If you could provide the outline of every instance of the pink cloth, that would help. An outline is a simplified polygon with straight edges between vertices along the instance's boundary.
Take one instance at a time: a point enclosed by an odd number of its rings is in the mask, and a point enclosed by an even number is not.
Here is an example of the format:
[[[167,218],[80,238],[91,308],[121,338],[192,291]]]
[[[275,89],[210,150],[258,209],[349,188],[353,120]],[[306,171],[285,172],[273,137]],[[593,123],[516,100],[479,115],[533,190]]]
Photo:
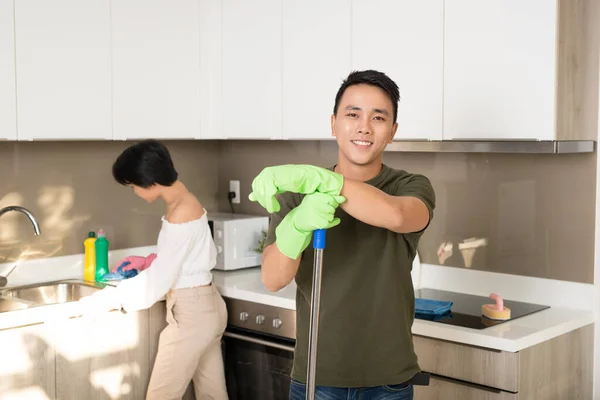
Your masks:
[[[129,264],[125,266],[120,270],[127,271],[133,269],[138,270],[138,273],[150,267],[157,255],[155,253],[151,253],[148,257],[136,256],[129,256],[122,260],[113,268],[112,272],[115,273],[120,266],[124,263],[129,262]]]

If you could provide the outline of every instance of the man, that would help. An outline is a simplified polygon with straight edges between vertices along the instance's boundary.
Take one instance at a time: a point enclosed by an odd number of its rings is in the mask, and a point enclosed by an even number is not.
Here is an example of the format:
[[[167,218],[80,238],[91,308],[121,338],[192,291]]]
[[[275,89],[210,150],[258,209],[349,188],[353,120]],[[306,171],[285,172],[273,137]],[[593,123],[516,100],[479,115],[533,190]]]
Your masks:
[[[413,387],[407,382],[420,371],[413,347],[411,329],[414,318],[414,291],[411,278],[411,270],[420,237],[431,220],[435,204],[434,190],[426,177],[391,168],[381,163],[385,145],[392,142],[397,129],[398,87],[389,77],[378,71],[369,70],[350,73],[337,92],[330,126],[339,146],[337,165],[329,169],[303,165],[286,165],[265,168],[254,181],[250,199],[261,203],[272,215],[266,246],[263,253],[262,275],[263,283],[269,290],[277,291],[296,279],[297,336],[290,392],[291,400],[305,399],[313,257],[313,249],[309,245],[314,229],[327,229],[327,241],[323,262],[316,378],[316,396],[329,399],[363,398],[368,399],[413,399]]]

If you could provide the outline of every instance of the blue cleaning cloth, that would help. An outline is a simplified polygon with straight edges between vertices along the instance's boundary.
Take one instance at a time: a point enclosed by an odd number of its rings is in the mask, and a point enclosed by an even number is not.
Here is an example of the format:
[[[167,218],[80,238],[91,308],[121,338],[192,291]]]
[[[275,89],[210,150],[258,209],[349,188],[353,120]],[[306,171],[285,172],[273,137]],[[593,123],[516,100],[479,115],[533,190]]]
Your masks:
[[[102,280],[109,281],[113,281],[126,279],[134,277],[138,274],[138,270],[134,269],[123,271],[123,267],[129,264],[129,262],[125,262],[120,265],[114,273],[108,273],[102,276]]]
[[[415,318],[418,319],[433,321],[445,321],[452,320],[454,316],[453,315],[451,311],[449,311],[445,313],[440,315],[427,314],[423,314],[415,313]]]
[[[445,314],[445,313],[449,312],[453,304],[453,301],[443,301],[427,299],[417,298],[415,300],[415,314],[428,315],[432,315],[436,316]]]

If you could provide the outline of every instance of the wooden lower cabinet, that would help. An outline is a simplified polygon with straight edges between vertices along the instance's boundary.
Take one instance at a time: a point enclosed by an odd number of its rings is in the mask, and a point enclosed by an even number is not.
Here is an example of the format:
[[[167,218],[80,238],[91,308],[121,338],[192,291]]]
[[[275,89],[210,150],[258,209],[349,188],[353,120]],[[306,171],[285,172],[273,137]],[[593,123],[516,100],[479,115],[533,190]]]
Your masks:
[[[592,400],[593,348],[594,325],[589,325],[515,353],[500,351],[423,337],[415,336],[414,342],[421,369],[432,374],[429,387],[415,387],[415,400],[554,400]]]
[[[0,331],[0,400],[77,400],[81,399],[94,400],[102,399],[137,400],[145,398],[158,346],[160,334],[166,326],[165,302],[161,301],[147,310],[131,313],[115,311],[101,315],[97,319],[75,318],[14,328]],[[193,387],[191,383],[183,400],[194,400]]]
[[[519,353],[513,353],[493,350],[456,343],[423,337],[414,337],[413,341],[421,369],[439,376],[446,377],[512,392],[518,392],[519,374]]]
[[[108,313],[93,321],[82,317],[50,323],[33,325],[0,331],[0,400],[141,399],[145,397],[162,330],[166,327],[164,300],[145,311],[127,314],[119,312]],[[592,398],[593,344],[593,324],[515,353],[499,351],[417,336],[413,340],[421,369],[432,374],[429,387],[415,386],[415,400],[587,400]],[[193,384],[189,384],[184,400],[194,400]]]
[[[109,399],[144,399],[150,373],[148,330],[148,312],[142,311],[128,314],[113,312],[103,314],[93,321],[83,318],[72,319],[54,326],[54,343],[56,362],[56,399],[88,399],[92,400]]]
[[[46,400],[55,398],[55,352],[51,342],[51,335],[45,324],[34,325],[0,331],[0,399],[21,400]]]

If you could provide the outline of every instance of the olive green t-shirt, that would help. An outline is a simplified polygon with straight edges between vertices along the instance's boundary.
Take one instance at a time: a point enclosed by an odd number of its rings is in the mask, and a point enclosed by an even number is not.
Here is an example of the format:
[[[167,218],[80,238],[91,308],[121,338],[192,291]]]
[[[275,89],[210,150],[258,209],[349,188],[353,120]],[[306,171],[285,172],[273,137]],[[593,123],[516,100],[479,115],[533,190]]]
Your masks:
[[[414,319],[415,300],[411,276],[412,264],[420,237],[423,232],[400,234],[361,222],[338,208],[335,215],[341,219],[341,224],[326,231],[326,246],[323,253],[319,332],[317,354],[316,384],[337,387],[362,387],[397,384],[407,381],[420,370],[413,346],[411,329]],[[295,280],[297,285],[296,304],[296,342],[292,378],[306,383],[311,294],[314,257],[312,241],[303,254]],[[367,183],[390,195],[418,197],[429,209],[431,219],[435,205],[435,195],[429,180],[424,176],[393,169],[384,164],[379,174]],[[277,197],[282,209],[272,215],[266,245],[275,243],[275,229],[288,212],[300,204],[303,196],[296,193],[285,193]]]

